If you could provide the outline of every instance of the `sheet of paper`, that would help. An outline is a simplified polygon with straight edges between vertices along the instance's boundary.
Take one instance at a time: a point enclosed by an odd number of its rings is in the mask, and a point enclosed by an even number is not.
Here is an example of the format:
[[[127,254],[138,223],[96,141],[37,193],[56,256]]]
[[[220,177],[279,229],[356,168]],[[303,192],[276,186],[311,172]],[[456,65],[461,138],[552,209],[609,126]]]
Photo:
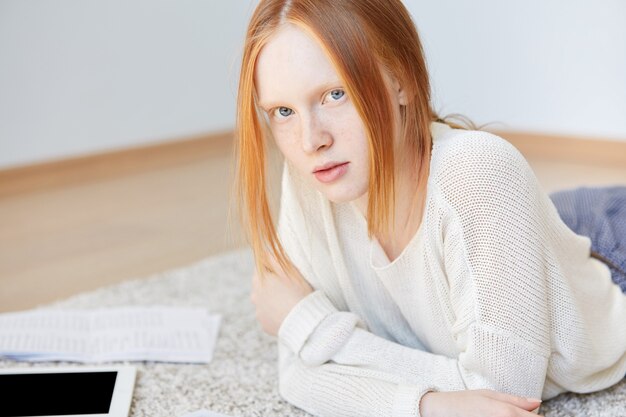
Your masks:
[[[89,310],[35,310],[23,312],[0,314],[0,356],[26,361],[73,361],[90,363],[116,361],[152,361],[206,363],[211,362],[222,316],[209,314],[208,310],[201,308],[154,307],[121,307],[116,308]]]

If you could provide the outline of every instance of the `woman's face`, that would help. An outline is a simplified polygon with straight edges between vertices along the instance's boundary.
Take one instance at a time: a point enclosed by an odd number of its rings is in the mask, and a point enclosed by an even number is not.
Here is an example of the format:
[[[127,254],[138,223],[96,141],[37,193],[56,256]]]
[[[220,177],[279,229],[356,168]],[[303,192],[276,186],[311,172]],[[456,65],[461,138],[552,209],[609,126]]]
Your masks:
[[[288,162],[292,164],[306,180],[333,202],[345,202],[355,200],[366,196],[369,182],[369,151],[363,123],[348,95],[341,79],[317,42],[303,30],[292,24],[285,24],[277,31],[262,49],[256,66],[255,79],[259,104],[267,115],[276,144]]]

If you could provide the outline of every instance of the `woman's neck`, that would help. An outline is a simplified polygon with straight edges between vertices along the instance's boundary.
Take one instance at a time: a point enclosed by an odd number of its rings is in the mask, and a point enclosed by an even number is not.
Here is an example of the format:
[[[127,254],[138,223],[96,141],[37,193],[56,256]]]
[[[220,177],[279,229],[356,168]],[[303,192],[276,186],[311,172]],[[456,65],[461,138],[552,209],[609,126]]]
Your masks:
[[[379,235],[375,236],[390,261],[392,261],[397,258],[408,244],[419,229],[423,215],[424,199],[425,196],[418,195],[418,179],[413,169],[402,169],[396,176],[394,187],[395,200],[393,218],[393,223],[385,235]],[[367,220],[368,194],[366,193],[354,202],[359,211]]]

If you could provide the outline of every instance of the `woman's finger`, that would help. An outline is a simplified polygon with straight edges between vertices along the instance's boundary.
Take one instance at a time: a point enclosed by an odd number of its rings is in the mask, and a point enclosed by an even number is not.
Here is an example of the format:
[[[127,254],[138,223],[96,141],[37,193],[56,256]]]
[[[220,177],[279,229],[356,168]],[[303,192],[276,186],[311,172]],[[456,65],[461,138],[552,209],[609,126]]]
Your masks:
[[[500,392],[493,390],[483,389],[485,390],[478,390],[487,397],[511,404],[526,410],[533,410],[539,407],[541,403],[541,400],[521,397]]]

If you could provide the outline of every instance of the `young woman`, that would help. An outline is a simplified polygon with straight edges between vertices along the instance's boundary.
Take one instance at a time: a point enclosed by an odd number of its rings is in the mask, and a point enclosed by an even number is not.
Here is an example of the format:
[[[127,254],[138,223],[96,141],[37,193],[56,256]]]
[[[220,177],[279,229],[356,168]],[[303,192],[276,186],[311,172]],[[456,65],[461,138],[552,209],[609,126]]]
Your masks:
[[[287,401],[317,416],[528,416],[541,402],[566,391],[585,393],[603,389],[620,381],[626,373],[626,297],[617,284],[626,280],[625,236],[606,238],[597,259],[591,256],[591,239],[572,230],[580,217],[572,216],[569,228],[519,152],[505,140],[485,132],[461,129],[438,118],[431,109],[429,79],[416,29],[400,0],[261,0],[251,19],[245,45],[238,100],[238,183],[257,266],[252,296],[263,330],[278,337],[280,393]],[[272,139],[285,157],[280,214],[276,226],[272,219],[265,190],[266,147]],[[625,215],[626,188],[616,188],[604,204],[612,215]],[[565,193],[558,198],[568,208],[567,200],[590,195]],[[626,220],[618,226],[626,233]]]

